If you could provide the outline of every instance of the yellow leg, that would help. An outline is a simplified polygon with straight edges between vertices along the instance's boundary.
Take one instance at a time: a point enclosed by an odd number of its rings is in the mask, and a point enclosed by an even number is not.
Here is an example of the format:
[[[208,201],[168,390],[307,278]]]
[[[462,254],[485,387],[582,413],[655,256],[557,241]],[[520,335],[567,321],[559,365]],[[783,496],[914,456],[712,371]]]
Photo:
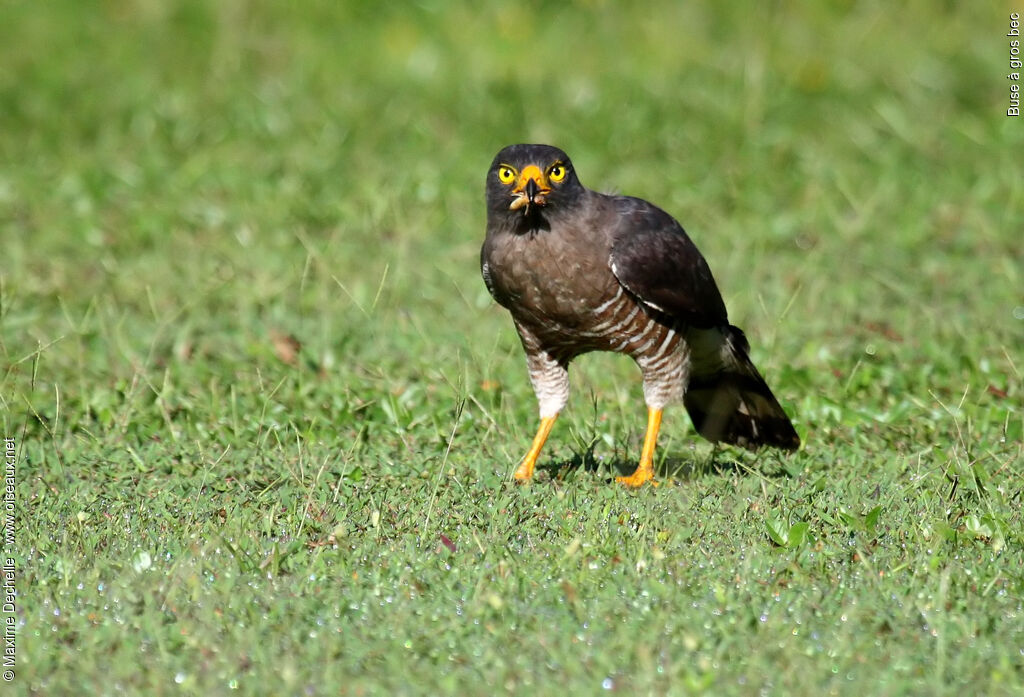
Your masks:
[[[557,417],[557,414],[542,419],[538,430],[534,438],[530,449],[517,469],[514,474],[515,480],[519,482],[526,482],[532,478],[538,457]]]
[[[630,487],[638,487],[651,480],[653,484],[657,486],[657,482],[653,482],[654,472],[653,461],[655,448],[662,418],[662,410],[649,408],[647,429],[640,461],[637,468],[632,475],[617,477],[617,481]]]

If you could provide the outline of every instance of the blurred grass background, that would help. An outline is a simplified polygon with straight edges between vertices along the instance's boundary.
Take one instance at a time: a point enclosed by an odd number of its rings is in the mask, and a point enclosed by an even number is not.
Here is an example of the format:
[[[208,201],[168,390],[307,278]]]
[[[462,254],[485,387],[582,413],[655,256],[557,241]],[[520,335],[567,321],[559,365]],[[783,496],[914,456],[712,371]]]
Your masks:
[[[410,4],[56,0],[4,2],[0,47],[0,426],[19,439],[22,691],[56,694],[84,679],[88,691],[221,692],[234,681],[250,693],[421,691],[532,689],[551,681],[597,692],[604,677],[627,691],[830,692],[939,691],[959,681],[1010,692],[1021,685],[1020,455],[1024,300],[1020,243],[1024,213],[1024,126],[1007,116],[1009,3],[978,9],[923,2],[768,3],[747,8],[685,3],[534,2],[503,6],[441,1]],[[503,483],[532,435],[536,409],[512,326],[479,281],[483,175],[499,147],[524,140],[563,146],[588,187],[645,197],[678,216],[710,261],[731,312],[808,445],[792,460],[727,453],[724,472],[680,411],[668,417],[661,450],[683,485],[635,495],[607,488],[612,465],[636,459],[644,422],[636,369],[621,357],[586,356],[574,370],[575,396],[546,453],[561,489],[508,490]],[[844,540],[855,537],[859,558],[883,539],[876,563],[894,578],[850,592],[871,614],[844,635],[821,606],[847,609],[843,594],[795,600],[834,642],[833,653],[803,650],[782,625],[776,657],[761,653],[757,626],[690,627],[684,620],[707,592],[720,609],[750,604],[732,576],[769,574],[835,553],[836,566],[809,571],[794,593],[860,576]],[[642,520],[634,530],[648,576],[673,588],[645,622],[624,616],[602,642],[569,639],[613,611],[632,578],[609,560],[639,561],[601,527],[608,520]],[[466,559],[433,596],[415,589],[398,615],[366,613],[365,599],[435,573],[440,534]],[[915,609],[891,610],[885,599],[905,587],[955,609],[948,641],[916,626]],[[764,530],[782,522],[809,522],[808,543],[787,548]],[[591,544],[609,583],[578,580],[578,550]],[[873,510],[882,491],[884,537],[835,512]],[[528,629],[486,632],[452,614],[453,604],[481,608],[487,624]],[[423,613],[440,615],[441,629],[418,634],[414,659],[404,641]],[[708,496],[731,501],[694,531],[691,517]],[[698,572],[704,554],[732,558],[754,544],[749,561]],[[948,583],[968,569],[999,599]],[[530,651],[548,630],[560,636],[548,657]],[[532,527],[549,552],[520,554]],[[238,597],[265,609],[237,617],[228,609]],[[647,636],[645,652],[619,660],[634,636]],[[333,640],[312,648],[307,621]],[[575,511],[583,527],[552,524]],[[561,465],[596,460],[597,473]],[[102,656],[129,661],[110,673]],[[412,665],[422,688],[401,681]]]

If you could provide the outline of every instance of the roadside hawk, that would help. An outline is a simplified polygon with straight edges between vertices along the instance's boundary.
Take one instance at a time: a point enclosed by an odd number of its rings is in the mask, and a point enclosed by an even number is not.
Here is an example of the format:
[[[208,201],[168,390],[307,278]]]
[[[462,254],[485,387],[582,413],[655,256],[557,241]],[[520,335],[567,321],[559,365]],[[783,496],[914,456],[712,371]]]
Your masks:
[[[662,209],[635,197],[603,195],[581,185],[568,155],[553,146],[520,144],[502,148],[493,161],[486,178],[487,230],[481,253],[481,273],[492,297],[510,312],[526,354],[529,375],[539,403],[540,425],[530,448],[513,476],[521,482],[531,479],[541,450],[569,394],[568,365],[573,358],[593,350],[628,354],[640,367],[649,419],[638,468],[629,476],[616,478],[625,485],[638,486],[654,478],[653,458],[664,407],[682,400],[698,432],[706,439],[755,449],[765,445],[794,450],[801,444],[791,422],[750,359],[745,333],[728,322],[727,311],[708,264],[679,223]]]

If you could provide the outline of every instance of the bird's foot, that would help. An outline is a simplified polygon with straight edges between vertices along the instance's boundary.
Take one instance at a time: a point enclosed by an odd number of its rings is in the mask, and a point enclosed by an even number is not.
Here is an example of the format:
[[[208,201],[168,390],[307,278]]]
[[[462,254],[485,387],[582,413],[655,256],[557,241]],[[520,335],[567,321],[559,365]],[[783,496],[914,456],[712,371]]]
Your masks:
[[[637,488],[648,482],[653,486],[658,486],[660,483],[654,480],[653,466],[649,468],[640,466],[632,475],[615,477],[617,482],[633,488]]]
[[[523,462],[516,470],[513,475],[514,481],[519,484],[524,484],[528,483],[532,480],[534,469],[533,463],[529,463]]]

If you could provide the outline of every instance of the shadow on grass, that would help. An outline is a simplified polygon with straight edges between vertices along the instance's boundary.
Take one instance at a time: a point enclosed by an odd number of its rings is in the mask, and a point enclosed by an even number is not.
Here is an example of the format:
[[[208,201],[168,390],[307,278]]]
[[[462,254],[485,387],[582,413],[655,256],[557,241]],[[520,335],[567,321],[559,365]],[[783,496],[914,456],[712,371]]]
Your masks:
[[[727,452],[717,451],[708,458],[667,456],[656,464],[656,478],[689,481],[709,476],[734,474],[741,476],[761,476],[771,478],[783,478],[791,476],[783,467],[765,471],[729,457]],[[544,472],[552,479],[564,479],[572,473],[579,470],[594,473],[602,469],[612,471],[614,476],[622,475],[627,476],[634,472],[638,461],[633,459],[595,457],[592,450],[574,454],[571,458],[538,466],[538,472]]]

